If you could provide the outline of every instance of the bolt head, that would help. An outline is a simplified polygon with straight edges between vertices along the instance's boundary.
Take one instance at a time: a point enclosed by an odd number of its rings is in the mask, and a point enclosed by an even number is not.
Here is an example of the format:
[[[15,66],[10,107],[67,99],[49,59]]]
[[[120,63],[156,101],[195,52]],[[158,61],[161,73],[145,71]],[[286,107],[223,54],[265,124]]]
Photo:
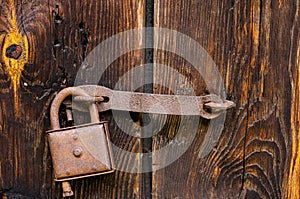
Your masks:
[[[74,147],[73,151],[73,155],[76,157],[80,157],[81,156],[83,151],[82,147],[77,146],[75,147]]]

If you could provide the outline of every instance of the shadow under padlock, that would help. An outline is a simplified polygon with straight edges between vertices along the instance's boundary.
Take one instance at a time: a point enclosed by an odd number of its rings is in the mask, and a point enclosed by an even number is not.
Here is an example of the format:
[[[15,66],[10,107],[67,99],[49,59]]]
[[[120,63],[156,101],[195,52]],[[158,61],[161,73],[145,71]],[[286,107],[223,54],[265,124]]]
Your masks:
[[[107,122],[100,122],[98,110],[96,105],[94,102],[89,105],[89,109],[91,118],[91,123],[82,125],[65,128],[60,128],[59,120],[58,116],[59,108],[65,98],[71,95],[85,96],[89,96],[85,91],[79,88],[70,87],[64,89],[58,93],[52,103],[50,113],[51,126],[52,130],[47,131],[54,172],[55,181],[62,181],[63,197],[72,196],[73,192],[69,183],[67,180],[71,180],[88,177],[100,175],[113,172],[115,171],[115,167],[113,159],[112,148],[111,148]]]

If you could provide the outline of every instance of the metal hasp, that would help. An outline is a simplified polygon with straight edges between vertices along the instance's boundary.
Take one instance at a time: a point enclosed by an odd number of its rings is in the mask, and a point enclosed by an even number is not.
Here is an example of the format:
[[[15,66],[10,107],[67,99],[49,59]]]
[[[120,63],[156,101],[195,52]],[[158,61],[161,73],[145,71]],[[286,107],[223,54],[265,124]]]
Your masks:
[[[159,114],[182,115],[199,115],[204,118],[208,119],[212,119],[218,117],[223,111],[235,106],[234,102],[226,100],[222,100],[219,96],[212,94],[201,96],[172,95],[154,94],[133,92],[121,91],[116,91],[102,86],[90,85],[79,86],[91,97],[83,97],[79,96],[74,98],[74,101],[98,101],[102,103],[97,103],[98,111],[103,112],[111,109],[116,110],[150,113]],[[85,111],[79,104],[73,103],[73,108],[81,111]]]
[[[212,119],[217,117],[225,110],[235,106],[233,102],[222,99],[216,95],[212,94],[200,96],[166,95],[119,91],[115,91],[102,86],[90,85],[65,88],[57,94],[51,105],[50,116],[52,130],[47,132],[48,136],[54,171],[55,181],[63,181],[63,195],[64,197],[73,195],[70,184],[65,180],[70,180],[98,175],[113,172],[115,167],[109,137],[108,127],[106,122],[100,122],[99,117],[99,113],[110,109],[126,111],[150,113],[180,115],[199,115],[207,119]],[[74,101],[84,102],[89,104],[89,110],[92,123],[83,125],[60,129],[58,112],[60,106],[69,95],[74,95]],[[87,111],[86,106],[66,100],[68,120],[72,120],[70,108],[76,109],[80,111]]]
[[[48,131],[47,130],[50,149],[54,171],[55,181],[63,181],[62,187],[63,189],[63,197],[72,196],[73,192],[70,185],[66,180],[70,180],[93,176],[114,172],[115,165],[114,164],[112,150],[110,143],[107,122],[100,122],[99,117],[99,113],[96,104],[93,102],[89,102],[89,110],[92,123],[83,125],[70,127],[61,129],[58,116],[59,108],[65,98],[71,95],[90,97],[83,89],[72,87],[64,89],[57,94],[51,105],[50,114],[51,126],[52,130]]]

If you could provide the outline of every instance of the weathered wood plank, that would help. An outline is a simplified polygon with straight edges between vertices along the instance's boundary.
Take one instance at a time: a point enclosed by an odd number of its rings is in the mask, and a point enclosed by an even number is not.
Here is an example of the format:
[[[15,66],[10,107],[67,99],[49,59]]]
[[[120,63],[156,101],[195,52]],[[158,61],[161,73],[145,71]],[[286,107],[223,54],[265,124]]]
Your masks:
[[[198,156],[204,136],[207,132],[208,122],[200,120],[200,129],[193,143],[184,155],[168,167],[153,173],[153,198],[299,198],[299,172],[297,164],[299,157],[298,143],[297,139],[298,131],[298,113],[299,51],[299,1],[193,1],[165,1],[155,0],[155,26],[176,30],[193,38],[210,54],[218,67],[225,84],[227,95],[237,104],[236,108],[227,113],[225,127],[219,140],[207,157],[202,158]],[[154,61],[175,68],[181,73],[185,75],[192,85],[197,95],[203,94],[206,90],[205,83],[193,72],[191,64],[177,55],[161,51],[156,51]],[[179,124],[178,118],[169,118],[164,130],[154,140],[153,150],[157,151],[172,140]],[[172,81],[175,77],[165,79],[165,84],[178,87],[186,85],[187,81],[179,83]],[[155,71],[155,78],[169,75],[160,71]],[[155,93],[164,93],[167,89],[155,89]],[[154,163],[163,161],[169,154],[164,157],[158,158]],[[192,130],[196,127],[192,125],[188,129]],[[165,41],[166,43],[175,41]]]
[[[108,1],[104,0],[98,1],[46,1],[0,0],[0,43],[2,48],[7,35],[13,28],[14,18],[11,13],[15,13],[17,32],[28,39],[28,49],[22,49],[28,51],[28,60],[25,64],[20,76],[19,87],[15,87],[18,94],[14,95],[13,79],[5,62],[4,51],[1,47],[0,88],[0,143],[0,195],[4,193],[10,198],[61,198],[61,184],[52,182],[52,173],[51,162],[45,132],[50,128],[48,112],[49,105],[56,92],[65,87],[73,85],[77,71],[84,59],[92,49],[109,37],[123,31],[144,26],[144,2],[139,0],[133,1]],[[117,171],[113,174],[89,179],[77,180],[71,183],[75,192],[75,198],[141,198],[141,175]],[[119,77],[136,65],[143,63],[144,58],[143,51],[137,50],[121,56],[109,67],[101,79],[100,84],[113,88]],[[110,121],[111,137],[115,145],[120,146],[131,152],[141,152],[140,140],[125,134],[116,125],[114,121]],[[123,87],[132,91],[131,79],[126,79],[127,83]],[[101,117],[111,120],[111,113],[107,113]],[[128,160],[124,159],[120,164],[124,169]],[[87,79],[92,78],[93,73],[84,77]],[[129,125],[127,131],[135,131]],[[14,102],[16,96],[20,101]],[[140,40],[135,40],[137,46]],[[112,51],[116,49],[106,49]]]
[[[194,139],[188,150],[171,165],[153,173],[152,198],[300,198],[299,177],[299,130],[299,51],[299,1],[199,1],[191,0],[185,1],[155,0],[155,26],[173,29],[183,33],[198,41],[215,61],[224,81],[227,95],[238,104],[236,108],[228,112],[224,130],[219,138],[220,129],[208,132],[210,122],[196,117],[162,116],[154,116],[153,121],[157,121],[161,126],[153,126],[153,131],[158,131],[153,140],[153,151],[157,152],[171,142]],[[49,128],[48,107],[56,92],[64,87],[73,85],[77,71],[84,59],[93,48],[106,39],[115,34],[132,28],[144,26],[145,1],[46,1],[0,0],[0,43],[1,49],[0,68],[0,197],[4,193],[10,198],[61,198],[60,184],[52,182],[52,171],[48,147],[44,132]],[[114,174],[95,178],[73,181],[72,184],[76,191],[75,198],[139,198],[150,197],[148,174],[131,174],[119,171]],[[154,62],[164,64],[175,69],[187,79],[181,79],[178,75],[158,67],[153,69],[154,80],[162,84],[153,86],[154,93],[171,93],[176,90],[182,94],[191,94],[190,83],[198,96],[207,93],[205,82],[192,65],[178,55],[160,50],[154,50]],[[101,79],[100,84],[113,88],[120,77],[135,66],[144,63],[144,51],[137,50],[119,57],[107,70]],[[109,112],[100,116],[110,120],[113,144],[132,152],[147,152],[139,140],[123,133],[139,131],[133,126],[125,125],[127,129],[118,129]],[[7,67],[6,50],[10,44],[7,35],[12,35],[13,41],[24,49],[21,62],[13,61],[11,66]],[[165,164],[174,151],[153,157],[153,169]],[[202,148],[203,142],[208,144],[207,133],[212,133],[219,141],[211,147]],[[174,50],[180,41],[157,38],[161,45],[174,44]],[[124,89],[135,90],[132,79],[125,78]],[[127,158],[120,164],[123,169],[130,169]],[[180,126],[183,130],[185,136],[177,137]],[[202,158],[203,150],[210,153]],[[212,76],[212,84],[219,85]],[[95,78],[92,74],[85,79]],[[192,132],[197,129],[196,138]],[[119,153],[115,155],[122,161]],[[218,88],[212,91],[219,93]],[[140,45],[137,38],[136,45]]]
[[[291,143],[292,141],[291,155],[290,159],[291,159],[289,171],[288,176],[288,186],[285,190],[285,195],[289,198],[300,198],[300,177],[299,179],[300,173],[300,152],[299,131],[300,127],[299,125],[300,117],[299,113],[300,113],[299,109],[300,101],[300,68],[299,70],[300,62],[300,18],[299,20],[300,12],[300,1],[295,1],[294,8],[292,14],[292,20],[290,36],[290,47],[288,56],[289,58],[289,69],[290,79],[292,87],[292,92],[291,96],[292,100],[291,107]]]

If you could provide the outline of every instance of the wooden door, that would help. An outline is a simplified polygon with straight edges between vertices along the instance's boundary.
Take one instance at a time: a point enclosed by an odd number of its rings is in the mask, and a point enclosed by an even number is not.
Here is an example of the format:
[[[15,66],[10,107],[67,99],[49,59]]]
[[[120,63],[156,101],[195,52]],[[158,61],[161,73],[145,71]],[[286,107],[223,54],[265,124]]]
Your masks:
[[[142,71],[141,79],[145,82],[157,82],[161,84],[147,84],[138,89],[134,87],[135,76],[128,74],[123,80],[122,89],[129,91],[149,92],[159,94],[190,94],[190,85],[195,95],[204,95],[208,92],[220,93],[220,86],[223,81],[227,99],[235,101],[236,107],[227,111],[225,120],[220,127],[211,129],[212,121],[197,117],[185,116],[131,114],[134,124],[124,120],[127,129],[121,129],[114,119],[111,111],[101,114],[101,118],[109,121],[112,142],[124,150],[134,153],[156,153],[172,142],[183,141],[179,134],[184,132],[183,137],[192,141],[182,155],[169,163],[165,161],[174,153],[170,151],[158,156],[145,156],[137,161],[133,162],[134,166],[152,172],[136,173],[131,160],[119,153],[115,154],[120,169],[112,174],[70,182],[77,198],[300,198],[300,190],[299,113],[300,73],[299,16],[300,0],[237,1],[163,0],[124,0],[74,1],[52,0],[48,1],[0,0],[0,44],[1,48],[0,71],[0,198],[61,198],[61,184],[54,182],[48,144],[45,131],[50,129],[49,110],[52,99],[61,89],[74,85],[77,73],[83,62],[92,50],[102,42],[121,32],[137,28],[152,27],[145,35],[134,35],[133,45],[135,49],[120,56],[107,68],[100,79],[99,84],[113,89],[121,77],[135,67],[149,63],[156,63],[155,67],[146,64]],[[183,46],[181,53],[191,52],[192,44],[181,42],[181,36],[185,36],[201,46],[207,59],[203,61],[198,56],[188,55],[193,61],[198,59],[203,64],[209,66],[215,65],[220,74],[221,81],[199,74],[192,62],[184,56],[167,50],[170,45],[174,49]],[[143,133],[137,126],[145,126],[150,120],[156,122],[161,129],[151,128],[156,134],[149,138],[141,138],[126,134],[126,132]],[[172,36],[178,37],[161,37],[161,32],[172,29]],[[153,43],[161,48],[145,48],[144,42]],[[61,111],[61,123],[66,126],[64,107]],[[108,49],[112,53],[118,54],[118,47]],[[206,79],[210,79],[214,89],[210,89]],[[159,64],[175,71],[163,70]],[[94,74],[83,77],[88,81]],[[104,61],[110,57],[99,57]],[[208,66],[206,74],[210,72]]]
[[[193,38],[207,50],[215,62],[222,76],[228,98],[236,102],[236,108],[227,112],[225,126],[212,151],[205,158],[199,158],[199,153],[207,125],[206,121],[202,122],[198,134],[189,150],[179,159],[168,167],[153,173],[153,188],[152,192],[154,198],[300,198],[299,182],[300,176],[298,163],[299,155],[299,143],[297,136],[299,132],[298,117],[299,92],[298,88],[299,78],[299,8],[299,1],[183,1],[157,0],[154,7],[155,15],[155,26],[176,30]],[[190,75],[194,87],[199,95],[205,91],[204,84],[199,80],[195,80],[194,73],[190,72],[190,64],[178,56],[169,53],[156,51],[155,62],[163,63],[175,67],[180,71],[188,71],[186,75]],[[177,119],[173,118],[164,134],[163,139],[156,139],[154,149],[159,149],[162,144],[172,139]]]

